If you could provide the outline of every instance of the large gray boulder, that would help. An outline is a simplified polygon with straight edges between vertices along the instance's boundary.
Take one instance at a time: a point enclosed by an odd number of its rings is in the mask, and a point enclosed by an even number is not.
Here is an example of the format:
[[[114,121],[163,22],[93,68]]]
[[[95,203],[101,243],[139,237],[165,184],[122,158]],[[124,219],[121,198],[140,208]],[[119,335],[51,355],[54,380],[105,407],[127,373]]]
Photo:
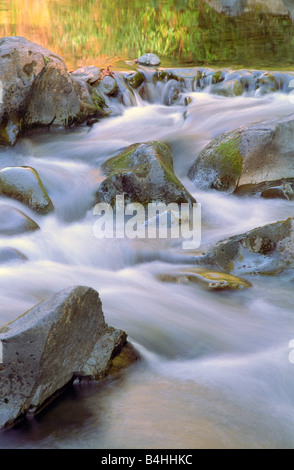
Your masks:
[[[240,194],[256,193],[261,194],[270,187],[275,187],[285,183],[293,184],[294,179],[294,142],[293,138],[294,128],[294,113],[271,121],[257,123],[224,133],[211,141],[200,153],[189,170],[188,176],[198,185],[223,191],[236,192]]]
[[[43,47],[33,43],[22,37],[14,36],[0,39],[0,80],[2,91],[2,99],[0,105],[0,144],[13,145],[16,141],[19,134],[37,126],[49,126],[53,125],[64,126],[85,121],[89,117],[101,115],[101,109],[97,107],[95,101],[84,102],[79,81],[70,75],[62,58]]]
[[[0,428],[12,425],[25,416],[28,411],[34,414],[41,410],[68,385],[76,378],[93,377],[98,378],[107,375],[111,369],[113,359],[119,355],[126,344],[126,333],[108,326],[105,321],[100,298],[98,293],[92,288],[81,286],[66,289],[41,302],[14,321],[4,326],[0,331],[0,340],[2,345],[3,361],[0,371]]]
[[[30,167],[6,167],[0,171],[0,194],[20,201],[31,209],[41,214],[47,214],[53,210],[53,205],[44,187],[36,170]]]
[[[207,250],[207,253],[197,259],[197,263],[237,274],[262,273],[275,274],[294,268],[294,216],[285,220],[266,225],[221,241]]]
[[[117,155],[108,160],[102,165],[101,169],[106,177],[102,182],[99,187],[96,194],[97,202],[104,202],[114,205],[117,195],[124,195],[124,200],[126,204],[131,203],[139,203],[145,206],[149,203],[188,203],[191,205],[196,202],[192,196],[183,186],[174,173],[172,156],[169,149],[166,145],[156,141],[152,141],[144,143],[136,143],[126,148]]]

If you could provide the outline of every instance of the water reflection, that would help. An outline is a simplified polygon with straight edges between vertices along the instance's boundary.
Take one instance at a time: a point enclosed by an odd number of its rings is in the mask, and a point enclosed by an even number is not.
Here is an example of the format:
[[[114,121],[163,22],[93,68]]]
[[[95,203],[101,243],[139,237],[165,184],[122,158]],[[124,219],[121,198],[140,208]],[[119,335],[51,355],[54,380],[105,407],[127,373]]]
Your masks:
[[[294,66],[293,49],[293,26],[294,8],[292,0],[157,0],[132,0],[114,0],[110,2],[106,0],[37,0],[33,2],[20,0],[2,0],[0,4],[0,36],[18,35],[23,36],[48,48],[64,57],[70,69],[82,65],[95,65],[102,66],[111,64],[117,68],[126,68],[126,61],[133,60],[149,50],[161,56],[163,66],[197,65],[232,66],[256,68],[288,69]]]

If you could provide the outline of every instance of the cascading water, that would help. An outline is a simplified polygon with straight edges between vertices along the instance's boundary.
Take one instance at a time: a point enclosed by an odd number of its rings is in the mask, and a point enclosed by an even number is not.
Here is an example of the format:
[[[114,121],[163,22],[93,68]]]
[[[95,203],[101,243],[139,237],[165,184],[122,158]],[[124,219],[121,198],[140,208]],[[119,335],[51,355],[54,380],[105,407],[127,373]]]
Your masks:
[[[1,326],[15,318],[44,298],[71,285],[87,285],[99,290],[107,323],[124,330],[143,357],[142,361],[124,372],[122,376],[98,382],[76,384],[46,413],[17,430],[0,432],[1,448],[207,448],[216,447],[293,448],[294,367],[289,360],[289,341],[294,338],[293,315],[294,300],[293,277],[254,276],[252,289],[233,292],[208,292],[199,286],[163,283],[157,277],[157,273],[166,272],[177,263],[191,262],[190,254],[181,250],[181,244],[167,240],[96,239],[93,233],[95,219],[93,215],[94,193],[101,179],[100,165],[120,149],[132,143],[158,140],[168,144],[173,154],[175,173],[202,206],[202,247],[229,236],[293,215],[293,202],[236,196],[196,187],[186,177],[188,169],[201,149],[215,136],[240,126],[293,113],[293,105],[283,90],[261,96],[249,92],[237,97],[226,97],[210,94],[209,84],[199,91],[188,79],[178,100],[169,106],[163,103],[171,85],[167,82],[152,83],[148,76],[143,96],[127,90],[121,103],[115,105],[113,116],[87,127],[69,131],[50,132],[24,138],[11,150],[0,149],[0,167],[22,165],[31,166],[37,170],[56,209],[52,214],[37,217],[19,203],[9,200],[9,204],[22,210],[40,225],[41,230],[28,235],[0,238],[0,247],[10,245],[28,256],[27,262],[0,266],[0,288]],[[186,95],[191,99],[188,106],[184,105]],[[8,202],[2,197],[0,204]]]

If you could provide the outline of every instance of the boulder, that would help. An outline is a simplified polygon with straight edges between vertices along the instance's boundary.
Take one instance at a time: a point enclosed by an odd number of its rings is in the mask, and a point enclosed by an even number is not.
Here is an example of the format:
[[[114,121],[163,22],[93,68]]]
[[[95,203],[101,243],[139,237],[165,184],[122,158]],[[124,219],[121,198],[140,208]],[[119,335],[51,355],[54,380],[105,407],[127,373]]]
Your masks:
[[[153,53],[147,53],[143,55],[137,60],[138,64],[148,66],[156,66],[160,65],[161,61],[158,56]]]
[[[97,202],[105,202],[114,205],[115,201],[117,195],[124,195],[125,204],[137,202],[145,206],[149,203],[154,202],[159,202],[167,204],[172,203],[188,203],[191,205],[197,201],[193,198],[174,174],[172,156],[168,147],[160,142],[154,141],[143,143],[136,143],[122,150],[119,154],[109,159],[103,163],[101,169],[106,178],[102,182],[96,194]]]
[[[81,79],[88,83],[92,85],[99,80],[101,74],[101,70],[98,67],[94,66],[84,66],[86,67],[81,67],[71,72],[72,77]]]
[[[206,265],[229,272],[246,274],[251,273],[262,273],[273,274],[282,272],[288,269],[293,269],[294,265],[294,216],[290,218],[260,227],[239,235],[234,236],[219,242],[214,246],[208,249],[204,255],[197,258],[197,263]]]
[[[80,89],[73,77],[69,74],[66,66],[62,58],[43,47],[33,43],[22,37],[13,36],[0,39],[0,81],[2,89],[3,101],[0,106],[0,144],[9,145],[14,145],[19,134],[27,131],[34,127],[55,125],[60,126],[66,126],[71,124],[84,122],[89,117],[96,116],[97,110],[94,102],[90,106],[83,102],[83,98],[80,94]]]
[[[47,214],[53,210],[53,205],[42,183],[36,170],[30,167],[6,167],[0,171],[0,194],[17,200],[28,206],[31,209],[41,214]]]
[[[188,176],[198,185],[223,191],[235,192],[239,194],[251,194],[257,187],[259,195],[270,186],[278,186],[282,183],[292,184],[294,176],[293,154],[294,148],[293,134],[294,130],[294,114],[272,120],[254,124],[224,133],[211,141],[200,153],[197,158],[189,169]]]
[[[9,205],[4,204],[0,206],[0,234],[8,236],[13,235],[21,234],[34,231],[40,229],[39,225],[29,217],[19,210]]]
[[[114,77],[110,75],[106,75],[94,86],[94,90],[95,88],[99,94],[109,96],[116,96],[119,90],[118,85]]]
[[[5,37],[0,39],[0,79],[3,89],[3,101],[0,107],[0,142],[5,143],[14,144],[21,129],[23,119],[27,106],[31,87],[36,77],[50,64],[60,70],[66,70],[64,62],[62,58],[46,49],[38,45],[33,43],[22,37],[12,36],[14,37]]]
[[[133,72],[129,74],[125,75],[125,79],[127,82],[131,87],[136,89],[137,88],[142,84],[144,80],[144,76],[141,72],[137,71],[138,72]]]
[[[82,286],[68,288],[42,301],[30,310],[12,322],[1,328],[0,333],[0,340],[2,345],[3,361],[0,373],[0,428],[13,425],[24,417],[27,413],[36,414],[49,403],[77,378],[101,377],[107,375],[113,366],[113,361],[121,352],[127,343],[126,333],[108,326],[105,321],[100,298],[98,292],[91,288]]]
[[[243,94],[243,86],[242,84],[239,80],[236,79],[232,80],[226,80],[211,87],[211,93],[227,97],[239,96]]]
[[[178,100],[180,96],[185,90],[184,84],[180,81],[178,81],[174,79],[170,79],[164,89],[163,100],[163,104],[167,106],[171,106],[175,104]]]

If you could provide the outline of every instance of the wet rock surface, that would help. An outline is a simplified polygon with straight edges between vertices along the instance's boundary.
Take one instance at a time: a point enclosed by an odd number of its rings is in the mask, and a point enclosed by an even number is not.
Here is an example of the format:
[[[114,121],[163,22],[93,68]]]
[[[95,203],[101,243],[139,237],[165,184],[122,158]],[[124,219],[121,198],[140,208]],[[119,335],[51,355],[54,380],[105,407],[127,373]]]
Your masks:
[[[294,177],[293,156],[294,149],[292,136],[294,129],[294,114],[270,121],[258,123],[227,132],[212,140],[200,153],[190,168],[187,176],[197,184],[223,191],[237,192],[236,194],[245,194],[260,193],[265,197],[274,191],[270,188],[276,187],[275,196],[280,194],[283,198],[292,199],[292,181]]]
[[[12,206],[5,204],[0,205],[0,235],[10,236],[20,234],[28,233],[40,229],[39,225],[33,220],[21,211]]]
[[[207,269],[208,268],[196,267],[183,267],[160,275],[157,277],[164,282],[173,282],[179,284],[191,284],[195,283],[200,285],[209,290],[237,290],[251,287],[251,283],[246,280],[229,274]]]
[[[174,203],[186,203],[193,204],[194,199],[174,174],[172,156],[168,147],[160,142],[152,141],[146,143],[134,144],[126,148],[122,152],[105,162],[101,168],[106,178],[101,184],[96,194],[97,202],[105,202],[114,205],[115,201],[116,195],[124,195],[125,199],[125,203],[140,203],[145,206],[149,203],[153,202]]]
[[[10,198],[15,199],[23,203],[35,212],[42,214],[47,214],[55,209],[42,183],[36,170],[30,167],[8,167],[0,170],[0,194]]]
[[[219,242],[214,246],[208,249],[205,255],[198,258],[199,263],[223,269],[229,272],[246,274],[250,273],[275,274],[294,268],[294,217],[288,219],[263,226],[242,234],[234,236]]]
[[[66,289],[44,300],[15,320],[1,328],[0,335],[3,351],[3,362],[0,372],[0,428],[13,425],[24,417],[27,413],[36,414],[57,396],[76,378],[100,378],[110,373],[127,343],[126,333],[108,326],[105,321],[100,298],[98,292],[91,288],[81,286]],[[129,361],[125,360],[124,364],[130,363],[138,358],[134,350],[128,345],[128,355]]]

